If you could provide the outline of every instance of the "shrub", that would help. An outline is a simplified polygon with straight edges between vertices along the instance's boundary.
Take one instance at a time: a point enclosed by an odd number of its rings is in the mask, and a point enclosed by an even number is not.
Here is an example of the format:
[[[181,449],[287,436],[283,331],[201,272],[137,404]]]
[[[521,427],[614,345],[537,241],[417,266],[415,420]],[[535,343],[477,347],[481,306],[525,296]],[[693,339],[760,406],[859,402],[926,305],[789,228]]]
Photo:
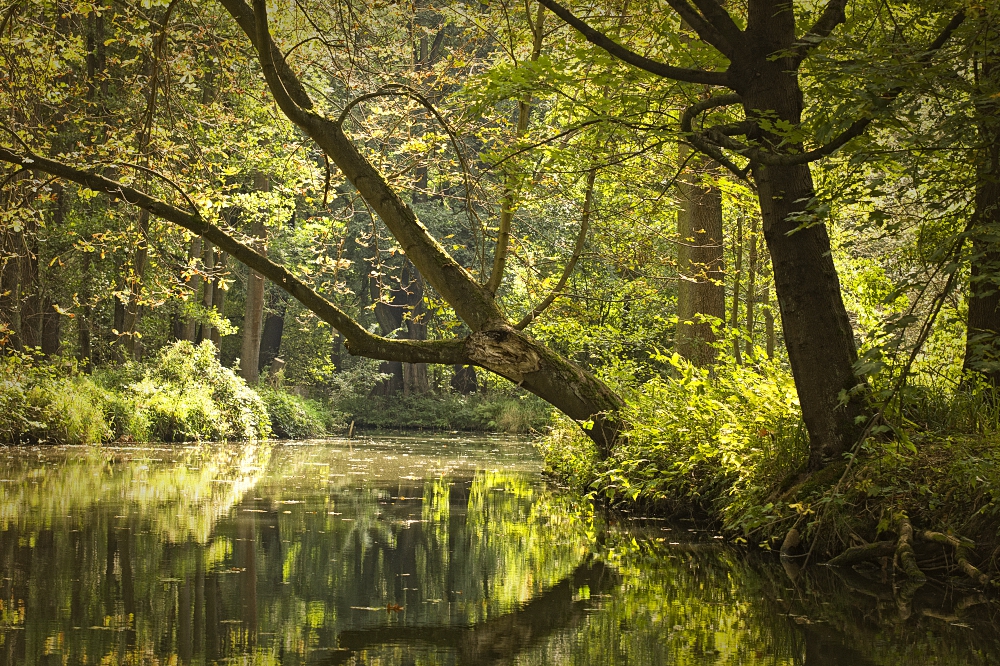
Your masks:
[[[126,387],[139,417],[116,421],[117,435],[135,435],[137,430],[145,430],[146,436],[165,441],[214,440],[254,440],[266,438],[270,433],[270,421],[264,402],[234,371],[217,362],[215,346],[208,340],[196,346],[185,340],[163,348],[144,372],[142,378]]]
[[[549,472],[612,501],[646,504],[668,513],[694,508],[721,518],[726,526],[733,527],[751,519],[748,513],[785,477],[801,468],[808,458],[808,448],[791,374],[777,362],[763,360],[752,366],[741,366],[726,358],[712,370],[697,368],[675,354],[670,361],[675,371],[673,377],[653,379],[626,394],[625,421],[630,428],[610,459],[599,461],[592,443],[575,423],[568,421],[541,445]]]
[[[285,439],[299,439],[319,437],[328,433],[344,429],[345,425],[345,415],[341,412],[331,411],[315,400],[306,399],[278,388],[264,388],[257,390],[266,406],[270,419],[271,428],[275,436]]]
[[[355,421],[358,426],[387,429],[428,429],[435,430],[496,431],[512,433],[524,433],[541,430],[551,423],[553,409],[533,395],[485,394],[462,395],[451,393],[404,396],[383,396],[357,397],[339,402],[336,406],[348,414],[348,419]]]

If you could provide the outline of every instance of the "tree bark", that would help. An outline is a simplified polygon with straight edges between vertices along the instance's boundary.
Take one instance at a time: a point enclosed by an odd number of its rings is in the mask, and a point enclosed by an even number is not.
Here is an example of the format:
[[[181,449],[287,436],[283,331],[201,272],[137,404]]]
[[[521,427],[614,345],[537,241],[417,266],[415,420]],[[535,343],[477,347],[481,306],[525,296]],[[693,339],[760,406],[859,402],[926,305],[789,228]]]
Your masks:
[[[129,299],[125,311],[122,332],[125,336],[125,345],[130,357],[135,360],[140,360],[142,344],[137,331],[141,308],[140,303],[145,273],[148,261],[148,241],[149,215],[148,211],[140,210],[138,222],[138,235],[136,249],[133,255],[132,273],[128,276],[129,284]]]
[[[203,285],[202,306],[207,310],[213,309],[215,284],[215,248],[213,244],[206,241],[203,247],[203,261],[206,271],[206,278]],[[212,340],[213,328],[211,323],[203,322],[199,338],[202,340]]]
[[[216,272],[217,275],[213,281],[212,285],[213,291],[213,306],[217,311],[220,317],[225,317],[225,303],[227,290],[223,288],[222,278],[226,274],[227,260],[225,252],[217,251]],[[218,328],[213,328],[211,332],[211,340],[215,345],[218,352],[221,356],[221,335]]]
[[[979,145],[975,152],[976,184],[974,220],[971,230],[973,246],[968,307],[967,336],[964,364],[965,371],[979,374],[994,386],[1000,385],[1000,242],[997,237],[1000,232],[1000,101],[997,96],[1000,91],[1000,56],[997,52],[998,36],[995,28],[987,32],[991,48],[987,48],[983,58],[976,109]]]
[[[715,335],[711,323],[704,321],[704,315],[725,321],[722,199],[720,189],[705,185],[701,166],[704,160],[692,160],[693,166],[688,176],[677,183],[681,206],[678,212],[678,303],[677,352],[698,366],[708,366],[715,360]],[[683,162],[688,147],[682,144],[680,157]]]
[[[754,356],[754,348],[755,308],[757,293],[757,287],[756,283],[758,263],[758,222],[757,218],[752,218],[748,237],[746,303],[746,329],[748,341],[748,355]]]
[[[200,271],[199,265],[202,254],[202,239],[199,235],[191,238],[189,254],[189,260],[194,262],[193,267]],[[195,342],[197,337],[198,323],[194,317],[191,317],[186,320],[184,332],[184,339],[188,341]],[[192,299],[196,301],[200,291],[202,280],[200,273],[195,273],[190,280],[191,294]]]
[[[743,217],[738,215],[737,220],[736,238],[734,244],[735,264],[733,274],[733,290],[731,306],[730,327],[734,333],[733,338],[733,346],[734,358],[737,364],[742,364],[740,338],[736,333],[739,323],[739,310],[742,273],[743,247]]]
[[[259,366],[264,367],[270,365],[274,359],[279,356],[287,307],[287,295],[279,292],[279,294],[270,298],[271,302],[270,308],[272,312],[268,314],[264,322],[262,334]]]
[[[761,208],[764,236],[771,258],[786,347],[810,441],[810,466],[815,469],[838,457],[853,444],[862,431],[858,421],[864,407],[853,365],[857,358],[854,336],[842,296],[825,223],[822,218],[805,227],[801,221],[813,215],[809,208],[817,195],[808,164],[769,165],[754,161],[752,169]],[[803,96],[798,80],[797,63],[793,57],[772,57],[776,52],[791,52],[796,41],[794,9],[791,3],[775,6],[769,2],[754,0],[749,6],[746,57],[733,61],[729,70],[737,93],[741,95],[747,119],[756,119],[763,109],[796,128],[801,122]],[[748,138],[779,152],[802,151],[801,144],[779,148],[784,138],[757,127],[749,132]],[[841,405],[841,395],[846,391],[851,396]]]
[[[423,302],[424,294],[424,285],[421,277],[408,261],[404,265],[403,278],[407,283],[404,288],[408,310],[407,329],[408,339],[416,341],[422,341],[427,339],[427,332],[426,313]],[[404,395],[417,395],[426,394],[430,392],[426,363],[403,363],[403,389]]]
[[[264,276],[250,268],[248,275],[246,290],[246,305],[244,319],[240,366],[240,374],[249,384],[256,384],[259,378],[259,358],[263,318],[264,294],[265,285]],[[254,250],[262,256],[266,256],[266,249],[264,245],[266,232],[263,222],[259,221],[253,226]]]

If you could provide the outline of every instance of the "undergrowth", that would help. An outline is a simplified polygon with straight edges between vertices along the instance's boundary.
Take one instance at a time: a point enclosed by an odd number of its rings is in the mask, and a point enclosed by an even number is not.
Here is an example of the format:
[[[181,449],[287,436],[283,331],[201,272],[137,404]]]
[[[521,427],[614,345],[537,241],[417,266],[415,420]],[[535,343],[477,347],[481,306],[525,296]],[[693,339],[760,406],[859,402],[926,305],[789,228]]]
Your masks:
[[[601,461],[593,445],[576,423],[565,419],[540,445],[549,473],[610,506],[670,516],[681,513],[698,515],[735,540],[775,549],[791,527],[796,526],[818,555],[833,555],[848,547],[893,535],[902,517],[908,517],[916,527],[964,535],[985,546],[1000,544],[1000,395],[991,387],[971,382],[945,390],[933,385],[908,386],[885,412],[883,423],[857,450],[816,473],[807,474],[808,442],[790,373],[776,362],[762,361],[741,367],[725,356],[712,370],[699,369],[674,355],[672,376],[651,380],[626,393],[625,420],[630,427],[610,458]]]

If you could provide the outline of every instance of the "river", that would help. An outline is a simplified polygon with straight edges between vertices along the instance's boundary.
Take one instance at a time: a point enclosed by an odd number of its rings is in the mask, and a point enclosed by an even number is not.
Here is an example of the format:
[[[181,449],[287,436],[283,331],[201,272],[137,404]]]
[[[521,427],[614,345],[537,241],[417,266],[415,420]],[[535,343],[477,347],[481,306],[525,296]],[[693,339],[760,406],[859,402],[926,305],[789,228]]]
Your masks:
[[[996,602],[954,582],[909,589],[886,572],[810,567],[805,573],[787,572],[774,557],[757,555],[689,522],[605,516],[543,479],[539,458],[530,443],[502,438],[389,437],[283,443],[178,446],[6,448],[0,452],[0,664],[206,664],[525,665],[738,665],[1000,664]]]

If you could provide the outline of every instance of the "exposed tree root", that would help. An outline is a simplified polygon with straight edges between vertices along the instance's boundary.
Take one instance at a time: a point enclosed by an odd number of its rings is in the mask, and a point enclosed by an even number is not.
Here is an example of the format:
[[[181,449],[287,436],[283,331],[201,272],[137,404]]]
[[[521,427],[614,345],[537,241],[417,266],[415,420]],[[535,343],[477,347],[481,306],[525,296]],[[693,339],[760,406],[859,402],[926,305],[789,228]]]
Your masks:
[[[879,541],[859,546],[850,547],[840,554],[827,562],[828,565],[837,566],[850,566],[861,562],[884,557],[892,556],[896,551],[897,545],[895,541]]]
[[[918,566],[912,545],[913,533],[913,529],[908,518],[903,517],[900,522],[899,537],[895,552],[897,566],[911,579],[915,581],[922,581],[926,580],[926,576]]]
[[[988,575],[982,572],[969,561],[969,552],[974,544],[969,540],[938,532],[923,530],[917,534],[920,538],[926,541],[938,543],[954,548],[957,565],[966,575],[978,584],[984,585],[991,579]]]

